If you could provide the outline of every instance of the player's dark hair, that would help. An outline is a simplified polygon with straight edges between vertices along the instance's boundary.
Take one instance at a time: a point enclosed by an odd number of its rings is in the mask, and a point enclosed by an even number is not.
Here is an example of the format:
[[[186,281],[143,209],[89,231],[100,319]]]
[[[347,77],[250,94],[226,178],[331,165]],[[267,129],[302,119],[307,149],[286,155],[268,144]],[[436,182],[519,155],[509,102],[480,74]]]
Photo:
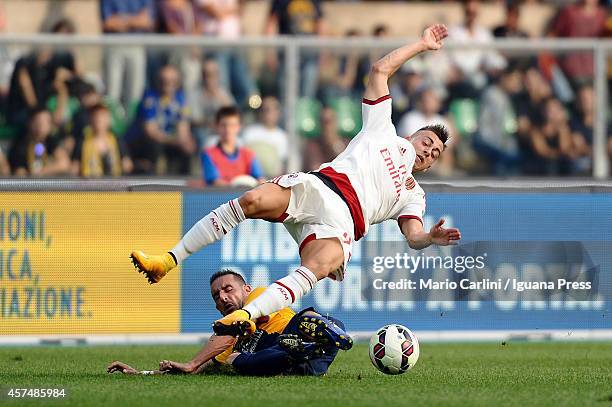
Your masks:
[[[235,106],[224,106],[219,109],[216,114],[216,123],[218,124],[223,118],[228,117],[232,117],[237,116],[239,119],[241,116],[240,110]]]
[[[247,284],[246,281],[243,276],[239,273],[233,270],[229,269],[221,269],[213,274],[210,278],[209,284],[212,286],[213,282],[217,279],[223,276],[227,275],[231,275],[238,279],[240,281],[245,285]]]
[[[447,128],[443,125],[439,124],[435,124],[433,125],[429,125],[421,128],[419,131],[429,131],[434,133],[439,138],[442,143],[446,146],[446,143],[449,137],[449,134]]]

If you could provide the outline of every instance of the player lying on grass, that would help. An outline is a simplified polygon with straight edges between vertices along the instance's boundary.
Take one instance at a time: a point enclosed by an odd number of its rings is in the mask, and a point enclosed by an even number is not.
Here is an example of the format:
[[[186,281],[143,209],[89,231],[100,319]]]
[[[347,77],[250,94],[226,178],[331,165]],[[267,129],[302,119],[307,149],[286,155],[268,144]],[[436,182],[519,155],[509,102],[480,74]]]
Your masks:
[[[107,367],[108,373],[119,372],[130,374],[200,373],[220,364],[229,365],[240,374],[259,375],[293,374],[300,375],[324,375],[333,361],[339,349],[346,350],[352,348],[352,339],[345,333],[343,323],[330,317],[323,317],[312,309],[306,309],[297,314],[287,307],[255,321],[257,329],[251,336],[238,339],[228,336],[213,336],[200,352],[190,362],[182,363],[165,360],[161,362],[159,370],[141,372],[117,360]],[[217,308],[222,315],[226,315],[250,303],[263,292],[265,288],[253,288],[247,284],[240,274],[231,270],[221,270],[210,277],[211,292]]]
[[[421,39],[413,44],[396,49],[375,63],[372,68],[362,104],[363,128],[342,153],[330,163],[323,164],[318,171],[310,173],[294,173],[275,178],[222,205],[197,222],[171,251],[159,256],[148,256],[139,251],[132,252],[131,257],[138,270],[146,275],[150,283],[156,283],[191,254],[220,239],[247,218],[282,222],[299,246],[301,265],[287,276],[275,282],[254,301],[215,322],[213,329],[219,334],[237,335],[255,330],[255,320],[288,306],[312,290],[318,281],[327,277],[342,280],[355,241],[361,239],[367,232],[370,225],[394,218],[411,248],[422,249],[432,244],[447,245],[456,243],[461,236],[457,228],[443,228],[444,220],[440,220],[427,233],[422,226],[425,207],[425,194],[412,176],[413,172],[425,171],[437,160],[444,149],[448,134],[443,126],[437,125],[424,127],[407,138],[398,137],[392,122],[388,80],[401,65],[421,52],[440,49],[448,31],[444,25],[433,25],[425,30]]]

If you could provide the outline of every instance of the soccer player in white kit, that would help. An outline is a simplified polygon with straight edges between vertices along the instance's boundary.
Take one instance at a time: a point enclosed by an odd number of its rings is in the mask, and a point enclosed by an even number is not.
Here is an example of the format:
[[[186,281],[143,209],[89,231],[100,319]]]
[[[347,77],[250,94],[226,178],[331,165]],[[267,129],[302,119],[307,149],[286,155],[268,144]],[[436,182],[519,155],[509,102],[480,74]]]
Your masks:
[[[146,275],[150,283],[156,283],[169,271],[191,254],[220,239],[246,218],[282,222],[299,246],[301,265],[288,275],[273,283],[254,301],[215,322],[212,329],[219,335],[250,334],[255,328],[254,321],[290,305],[313,289],[319,280],[328,277],[342,281],[347,263],[350,259],[353,242],[365,236],[370,225],[391,219],[395,219],[412,249],[422,249],[432,244],[443,245],[455,244],[462,236],[457,228],[444,228],[442,218],[428,233],[424,230],[422,221],[425,208],[425,194],[413,177],[412,173],[426,170],[439,158],[449,134],[442,125],[426,126],[407,138],[398,137],[391,120],[392,105],[387,81],[406,61],[424,51],[440,49],[448,31],[444,25],[434,25],[427,28],[419,41],[394,50],[372,66],[362,105],[363,128],[342,153],[330,163],[323,164],[318,170],[310,173],[292,173],[275,178],[218,207],[194,225],[174,248],[164,255],[149,256],[139,251],[131,252],[132,260],[138,270]]]

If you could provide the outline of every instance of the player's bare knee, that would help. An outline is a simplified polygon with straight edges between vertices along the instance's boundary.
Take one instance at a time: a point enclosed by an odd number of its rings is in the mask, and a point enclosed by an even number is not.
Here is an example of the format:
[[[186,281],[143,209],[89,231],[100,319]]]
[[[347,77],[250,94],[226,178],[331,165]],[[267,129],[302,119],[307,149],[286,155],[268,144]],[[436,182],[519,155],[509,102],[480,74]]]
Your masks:
[[[302,265],[308,268],[317,278],[319,280],[329,276],[331,274],[340,266],[340,263],[337,261],[329,259],[323,259],[311,258],[306,260],[302,260]]]
[[[253,189],[246,192],[239,198],[239,202],[242,209],[244,213],[247,218],[258,212],[259,208],[260,209],[262,197],[262,193],[256,189]]]

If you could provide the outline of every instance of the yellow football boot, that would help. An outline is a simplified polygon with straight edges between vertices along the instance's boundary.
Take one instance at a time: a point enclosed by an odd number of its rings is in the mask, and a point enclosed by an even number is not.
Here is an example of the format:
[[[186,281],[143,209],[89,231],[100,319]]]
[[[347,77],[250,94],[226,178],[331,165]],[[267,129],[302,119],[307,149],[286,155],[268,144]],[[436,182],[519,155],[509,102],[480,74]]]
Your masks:
[[[161,255],[154,255],[150,256],[141,251],[133,251],[130,256],[132,262],[139,273],[143,273],[147,278],[150,284],[157,283],[171,270],[177,266],[177,264],[173,257],[169,252]]]
[[[256,329],[256,325],[250,318],[250,314],[246,311],[242,309],[239,309],[227,315],[213,323],[213,331],[220,336],[226,335],[233,336],[247,336],[252,334]]]

